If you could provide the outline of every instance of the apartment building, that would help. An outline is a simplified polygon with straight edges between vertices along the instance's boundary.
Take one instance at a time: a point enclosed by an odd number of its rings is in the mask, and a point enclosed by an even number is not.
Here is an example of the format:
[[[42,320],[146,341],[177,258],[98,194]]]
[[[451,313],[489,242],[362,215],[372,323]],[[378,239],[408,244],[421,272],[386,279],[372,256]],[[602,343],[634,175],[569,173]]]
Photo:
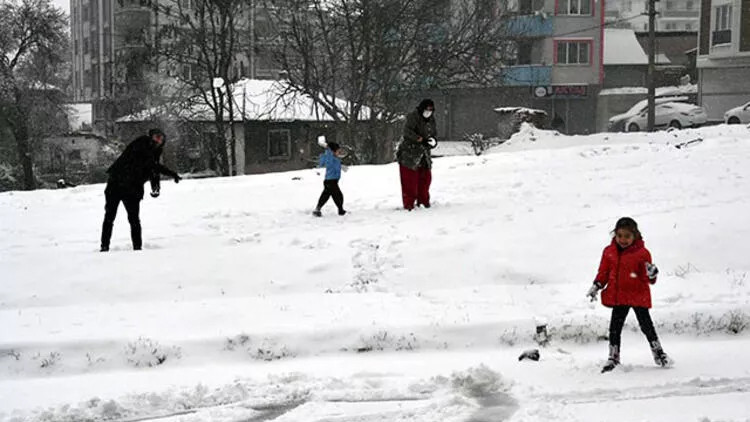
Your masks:
[[[160,42],[157,38],[160,30],[163,26],[178,20],[177,14],[169,10],[190,9],[194,0],[70,0],[73,65],[72,72],[73,99],[77,102],[92,102],[94,106],[94,123],[97,127],[105,118],[110,119],[115,116],[105,116],[109,112],[104,105],[107,99],[126,96],[129,91],[137,91],[146,73],[162,73],[189,78],[191,74],[191,67],[177,63],[166,63],[150,60],[147,46]],[[253,3],[249,3],[248,9],[243,12],[242,23],[253,26],[251,48],[239,53],[233,65],[233,76],[237,78],[244,77],[273,79],[278,77],[278,70],[272,63],[268,42],[264,36],[271,30],[267,14]]]
[[[699,96],[699,101],[707,110],[710,120],[721,121],[725,112],[729,109],[750,101],[750,0],[701,0],[700,28],[698,42],[697,61]]]
[[[692,32],[698,30],[698,22],[700,11],[700,0],[659,0],[655,4],[657,14],[655,18],[655,30],[659,32]],[[606,20],[612,27],[629,28],[637,32],[648,32],[648,0],[608,0],[606,6]]]

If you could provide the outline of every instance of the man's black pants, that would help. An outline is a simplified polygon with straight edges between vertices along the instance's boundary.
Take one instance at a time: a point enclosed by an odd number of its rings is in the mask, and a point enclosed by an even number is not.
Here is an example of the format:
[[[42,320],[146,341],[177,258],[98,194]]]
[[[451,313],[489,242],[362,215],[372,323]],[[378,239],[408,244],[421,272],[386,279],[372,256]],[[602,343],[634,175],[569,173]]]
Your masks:
[[[105,197],[106,201],[105,208],[105,215],[102,227],[101,244],[102,249],[108,249],[110,244],[114,222],[120,201],[123,203],[127,213],[131,229],[131,238],[134,251],[142,249],[142,233],[139,215],[141,198],[136,195],[124,193],[119,189],[108,184],[105,190]]]

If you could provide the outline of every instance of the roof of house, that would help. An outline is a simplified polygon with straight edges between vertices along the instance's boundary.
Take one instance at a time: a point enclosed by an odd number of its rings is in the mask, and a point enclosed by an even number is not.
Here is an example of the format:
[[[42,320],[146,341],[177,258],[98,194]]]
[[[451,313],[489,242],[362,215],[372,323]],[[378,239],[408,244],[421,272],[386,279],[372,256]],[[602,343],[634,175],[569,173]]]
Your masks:
[[[311,97],[290,90],[290,85],[285,81],[242,79],[231,85],[233,104],[233,121],[251,120],[258,121],[334,121],[333,117],[327,113],[323,108],[315,103]],[[196,121],[214,121],[214,115],[211,109],[207,104],[200,102],[195,102],[189,105],[183,105],[176,103],[155,107],[117,119],[117,123],[149,121],[157,117],[168,117]],[[335,102],[340,110],[348,110],[349,102],[343,99],[335,98]],[[370,117],[370,108],[363,106],[359,118],[363,120]],[[229,114],[227,110],[225,120],[229,121]],[[346,120],[346,116],[341,115],[339,119]]]
[[[604,56],[603,65],[648,65],[648,58],[646,54],[635,36],[635,31],[631,29],[609,28],[604,28]]]

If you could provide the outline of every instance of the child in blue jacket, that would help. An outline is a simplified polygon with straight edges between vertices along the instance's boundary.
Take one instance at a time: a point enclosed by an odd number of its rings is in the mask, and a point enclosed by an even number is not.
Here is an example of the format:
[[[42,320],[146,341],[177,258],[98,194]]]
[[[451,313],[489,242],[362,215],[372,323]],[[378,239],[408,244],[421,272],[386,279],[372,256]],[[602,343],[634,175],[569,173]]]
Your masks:
[[[324,183],[324,189],[320,196],[317,206],[313,212],[313,216],[322,217],[321,209],[331,196],[338,209],[338,214],[341,216],[347,214],[343,207],[343,194],[338,185],[339,180],[341,176],[341,172],[342,166],[340,158],[344,156],[344,152],[340,148],[338,144],[334,142],[326,143],[326,151],[320,156],[319,163],[319,167],[325,167],[326,171]]]

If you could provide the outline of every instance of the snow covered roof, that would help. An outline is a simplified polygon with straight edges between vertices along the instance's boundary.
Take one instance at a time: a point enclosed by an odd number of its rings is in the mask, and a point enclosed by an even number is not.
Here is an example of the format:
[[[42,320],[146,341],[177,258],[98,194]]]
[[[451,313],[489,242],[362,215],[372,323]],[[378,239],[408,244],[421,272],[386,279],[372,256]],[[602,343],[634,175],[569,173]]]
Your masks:
[[[661,87],[656,88],[655,93],[656,97],[683,95],[697,94],[698,90],[696,84],[688,84],[688,85]],[[647,95],[649,90],[645,87],[621,87],[619,88],[609,88],[600,91],[599,95],[617,95],[632,94]]]
[[[663,53],[659,53],[655,55],[655,63],[658,64],[671,64],[671,60]]]
[[[267,121],[333,121],[332,117],[328,114],[308,96],[288,91],[289,85],[286,81],[241,79],[230,87],[233,94],[234,121],[244,120]],[[117,122],[136,122],[152,120],[155,116],[165,116],[195,121],[213,121],[213,111],[204,103],[197,103],[187,107],[180,107],[178,103],[155,107],[117,119]],[[370,108],[363,105],[359,118],[363,120],[370,117]],[[348,101],[336,98],[335,101],[339,108],[347,110],[349,106]],[[228,110],[225,119],[229,120]],[[341,120],[345,120],[345,116],[341,116]]]
[[[495,112],[502,113],[517,113],[534,114],[538,114],[545,115],[548,113],[543,110],[534,109],[523,107],[499,107],[494,109]]]
[[[634,30],[630,29],[608,28],[604,28],[604,65],[648,65],[648,58],[640,44],[637,40]]]

